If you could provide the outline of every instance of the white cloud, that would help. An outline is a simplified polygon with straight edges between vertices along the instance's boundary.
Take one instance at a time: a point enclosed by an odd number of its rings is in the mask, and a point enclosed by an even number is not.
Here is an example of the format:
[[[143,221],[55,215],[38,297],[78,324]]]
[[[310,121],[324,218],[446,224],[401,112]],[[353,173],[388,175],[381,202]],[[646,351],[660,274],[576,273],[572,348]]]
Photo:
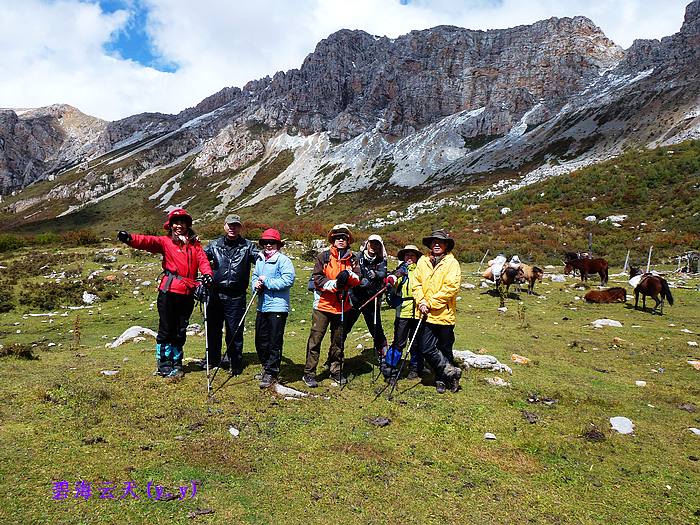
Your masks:
[[[616,43],[628,48],[634,38],[658,38],[675,33],[680,27],[687,0],[465,0],[413,0],[404,7],[396,0],[258,0],[251,2],[231,2],[224,0],[143,0],[150,10],[148,30],[159,53],[180,67],[175,73],[161,72],[131,61],[107,55],[102,46],[128,23],[128,13],[120,11],[110,14],[102,13],[97,5],[76,1],[0,0],[0,69],[4,78],[0,83],[0,107],[34,107],[59,102],[69,103],[88,113],[108,119],[114,119],[145,111],[178,112],[226,86],[241,86],[247,81],[299,66],[318,41],[341,28],[362,29],[370,33],[394,37],[412,30],[447,24],[477,29],[501,28],[530,23],[553,16],[587,15]]]

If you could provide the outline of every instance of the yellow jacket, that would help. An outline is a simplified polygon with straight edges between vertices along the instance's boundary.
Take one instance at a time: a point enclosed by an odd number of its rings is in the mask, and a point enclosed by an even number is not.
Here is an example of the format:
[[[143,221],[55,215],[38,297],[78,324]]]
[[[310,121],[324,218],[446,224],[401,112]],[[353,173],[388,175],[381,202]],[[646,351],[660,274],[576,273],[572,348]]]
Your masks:
[[[454,325],[456,321],[456,298],[461,284],[461,271],[459,263],[451,253],[447,253],[439,263],[434,268],[430,260],[430,256],[423,256],[418,260],[414,278],[413,295],[417,305],[424,299],[427,303],[430,309],[427,319],[428,323],[444,325]]]

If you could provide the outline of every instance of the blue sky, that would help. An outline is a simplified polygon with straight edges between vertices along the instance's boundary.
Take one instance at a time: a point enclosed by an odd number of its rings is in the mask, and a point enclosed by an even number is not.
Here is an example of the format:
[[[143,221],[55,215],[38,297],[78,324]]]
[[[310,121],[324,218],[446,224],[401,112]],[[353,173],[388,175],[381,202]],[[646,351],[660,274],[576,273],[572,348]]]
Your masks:
[[[29,108],[65,102],[97,117],[112,120],[143,112],[177,113],[227,86],[243,86],[249,81],[298,67],[319,41],[341,28],[356,29],[393,38],[411,31],[447,24],[473,29],[491,29],[511,27],[553,17],[586,15],[616,43],[627,49],[635,38],[660,38],[677,32],[682,23],[687,0],[250,0],[0,0],[0,70],[4,73],[0,88],[0,107]]]
[[[113,35],[113,39],[103,45],[106,52],[123,58],[133,60],[143,65],[164,72],[177,72],[177,65],[163,57],[156,49],[148,30],[148,7],[138,0],[131,1],[123,0],[99,0],[97,3],[104,12],[109,14],[122,10],[127,10],[129,18],[125,26]]]

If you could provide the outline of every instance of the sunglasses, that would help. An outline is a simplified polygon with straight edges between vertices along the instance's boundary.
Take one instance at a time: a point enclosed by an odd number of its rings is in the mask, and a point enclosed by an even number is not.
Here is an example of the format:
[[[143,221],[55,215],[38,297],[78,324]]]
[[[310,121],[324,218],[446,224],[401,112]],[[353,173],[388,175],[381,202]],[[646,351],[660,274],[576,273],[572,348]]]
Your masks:
[[[266,246],[269,245],[277,245],[277,241],[271,240],[262,240],[264,241],[260,241],[262,245]]]
[[[343,234],[344,235],[337,235],[332,237],[333,242],[334,241],[339,240],[349,241],[349,237],[348,236]]]

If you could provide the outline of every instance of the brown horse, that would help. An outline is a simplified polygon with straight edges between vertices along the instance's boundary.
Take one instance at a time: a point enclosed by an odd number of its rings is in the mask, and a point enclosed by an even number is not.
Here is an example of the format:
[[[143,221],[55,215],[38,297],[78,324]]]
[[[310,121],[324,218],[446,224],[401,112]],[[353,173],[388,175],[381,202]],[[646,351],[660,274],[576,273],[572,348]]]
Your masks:
[[[605,259],[599,258],[594,259],[569,259],[565,261],[564,273],[568,275],[575,269],[580,269],[582,281],[587,281],[588,275],[591,274],[598,273],[601,280],[601,286],[607,285],[608,279],[608,263]]]
[[[626,290],[622,287],[614,287],[604,290],[590,290],[585,294],[584,298],[587,302],[594,303],[603,303],[626,302]]]
[[[542,269],[536,266],[531,266],[526,264],[522,264],[521,267],[523,270],[524,275],[524,279],[528,284],[527,293],[531,295],[534,294],[534,286],[537,281],[542,282],[543,275],[544,273]]]
[[[509,286],[515,283],[525,283],[525,276],[522,267],[514,268],[506,265],[503,269],[499,279],[496,282],[496,284],[500,299],[500,306],[505,307],[505,299],[508,294]]]
[[[655,300],[655,305],[651,312],[653,314],[659,307],[659,314],[663,316],[663,303],[665,298],[671,306],[674,301],[667,282],[664,278],[648,273],[644,274],[640,268],[631,268],[630,274],[630,278],[634,277],[638,275],[643,275],[641,280],[634,290],[635,296],[635,309],[638,309],[638,303],[639,295],[642,294],[643,304],[642,310],[646,310],[645,300],[647,295],[651,297]]]

